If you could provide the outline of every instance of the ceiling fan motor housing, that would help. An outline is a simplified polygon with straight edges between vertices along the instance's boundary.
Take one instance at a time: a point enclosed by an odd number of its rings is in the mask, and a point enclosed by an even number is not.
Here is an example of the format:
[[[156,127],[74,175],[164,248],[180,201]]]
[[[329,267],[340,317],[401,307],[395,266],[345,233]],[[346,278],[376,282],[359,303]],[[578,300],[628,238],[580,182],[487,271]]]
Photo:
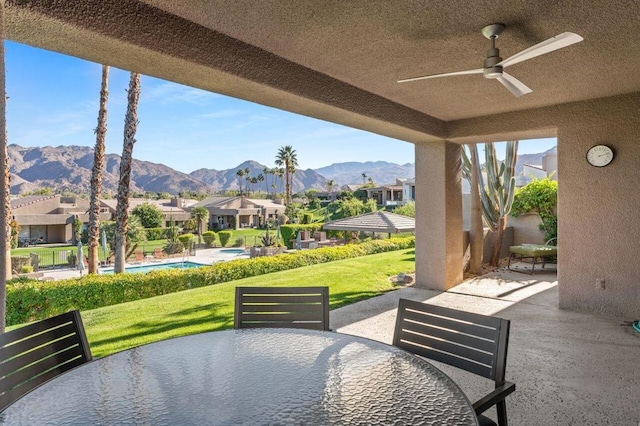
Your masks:
[[[494,79],[502,76],[503,69],[501,66],[497,66],[498,63],[502,62],[500,55],[499,49],[492,45],[487,51],[487,57],[484,61],[484,67],[483,74],[485,78],[490,79]]]

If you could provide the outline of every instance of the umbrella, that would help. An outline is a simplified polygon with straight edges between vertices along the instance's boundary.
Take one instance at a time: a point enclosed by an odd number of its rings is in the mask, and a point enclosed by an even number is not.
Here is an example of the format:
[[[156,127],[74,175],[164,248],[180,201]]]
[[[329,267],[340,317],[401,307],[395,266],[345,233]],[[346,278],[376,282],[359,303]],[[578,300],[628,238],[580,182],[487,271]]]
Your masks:
[[[82,276],[82,272],[85,268],[84,263],[83,249],[82,242],[78,241],[77,252],[77,268],[80,272],[81,277]]]
[[[101,242],[103,253],[107,254],[107,243],[106,236],[106,232],[103,228],[101,238]]]
[[[301,233],[299,230],[296,237],[296,249],[299,250],[301,249]]]

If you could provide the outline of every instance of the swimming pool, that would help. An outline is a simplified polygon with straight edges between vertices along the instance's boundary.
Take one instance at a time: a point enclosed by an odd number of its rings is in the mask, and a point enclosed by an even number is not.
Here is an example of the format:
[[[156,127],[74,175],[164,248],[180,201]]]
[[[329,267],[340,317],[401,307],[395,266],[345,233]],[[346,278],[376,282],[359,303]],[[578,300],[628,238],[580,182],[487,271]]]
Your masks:
[[[126,273],[147,273],[153,271],[159,270],[174,269],[188,269],[201,267],[206,265],[188,261],[182,262],[175,262],[169,263],[157,264],[134,266],[126,267],[125,270]],[[113,274],[113,268],[111,268],[102,270],[101,274]]]
[[[220,253],[233,254],[239,254],[244,253],[244,250],[242,249],[222,249],[221,248]]]

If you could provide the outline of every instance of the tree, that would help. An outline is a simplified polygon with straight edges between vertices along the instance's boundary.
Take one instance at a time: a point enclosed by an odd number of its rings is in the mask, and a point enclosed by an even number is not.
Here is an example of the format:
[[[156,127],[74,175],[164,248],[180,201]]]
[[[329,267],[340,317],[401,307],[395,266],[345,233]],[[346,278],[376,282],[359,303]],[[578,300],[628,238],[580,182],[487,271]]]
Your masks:
[[[265,190],[267,195],[267,199],[269,196],[269,185],[270,187],[269,180],[269,176],[271,173],[271,169],[265,166],[263,169],[263,173],[265,184]]]
[[[542,179],[534,179],[526,185],[515,192],[512,209],[510,213],[513,217],[517,217],[522,214],[533,212],[537,213],[540,217],[542,222],[539,227],[544,233],[544,239],[549,240],[553,238],[557,238],[557,215],[555,211],[557,203],[557,198],[558,182],[547,177]]]
[[[131,72],[128,93],[128,104],[125,119],[123,149],[120,167],[120,176],[118,188],[116,212],[115,247],[115,252],[114,273],[124,273],[126,257],[126,237],[128,228],[128,215],[130,180],[133,146],[136,141],[135,138],[138,122],[137,115],[137,107],[140,91],[140,73]]]
[[[466,147],[462,148],[462,165],[461,170],[464,178],[468,180],[470,184],[471,205],[470,218],[469,243],[470,244],[469,253],[469,271],[476,275],[482,274],[482,269],[484,234],[484,228],[482,220],[482,204],[479,189],[479,177],[480,169],[471,165],[477,163],[477,149],[470,149],[470,156],[467,155]]]
[[[6,314],[6,283],[7,279],[11,279],[11,256],[10,252],[11,248],[10,241],[11,236],[10,221],[11,217],[10,204],[10,173],[7,147],[6,114],[5,71],[4,34],[4,26],[3,22],[4,14],[4,6],[0,12],[0,35],[3,39],[0,43],[0,74],[2,82],[0,84],[0,164],[3,168],[3,177],[0,186],[0,219],[3,223],[0,227],[0,264],[4,268],[4,272],[0,272],[0,332],[5,332]]]
[[[102,189],[102,177],[104,165],[105,138],[107,130],[107,114],[108,86],[109,66],[103,64],[102,69],[102,78],[100,94],[100,103],[98,115],[98,123],[94,132],[96,135],[96,142],[94,150],[94,160],[91,178],[91,191],[89,213],[89,221],[88,262],[88,274],[96,274],[98,270],[98,260],[100,229],[100,200]]]
[[[350,198],[352,199],[348,199],[340,201],[340,205],[342,210],[343,217],[349,217],[356,216],[363,213],[364,209],[364,204],[362,201],[355,198]]]
[[[197,221],[197,226],[198,242],[201,243],[202,235],[203,231],[203,224],[206,223],[209,217],[209,212],[206,208],[201,206],[198,206],[193,208],[191,212],[191,217]]]
[[[292,195],[290,178],[298,165],[296,151],[289,145],[280,148],[277,154],[275,163],[279,166],[284,166],[285,184],[285,205],[289,205],[291,202]]]
[[[366,182],[367,176],[365,172],[363,172],[361,176],[362,176],[363,182],[363,186]]]
[[[325,189],[330,193],[331,197],[332,199],[333,197],[333,193],[335,190],[337,186],[338,185],[334,182],[336,181],[332,179],[330,180],[328,180],[325,184]]]
[[[256,178],[258,183],[260,183],[264,181],[265,181],[265,177],[264,174],[260,173]]]
[[[282,168],[274,168],[273,171],[276,177],[276,187],[275,191],[283,192],[282,186],[284,174],[284,169]],[[277,181],[278,177],[280,180],[280,184],[278,188]]]
[[[236,173],[237,178],[238,176],[238,180],[239,186],[240,196],[242,196],[242,180],[244,176],[245,173],[243,169],[238,169]]]
[[[132,214],[139,218],[141,223],[144,228],[156,228],[164,226],[164,215],[160,209],[155,204],[147,203],[142,203],[137,206],[132,210]]]
[[[395,208],[392,212],[393,213],[406,216],[413,217],[415,218],[415,202],[413,201],[409,201],[401,206]],[[374,199],[370,199],[366,202],[368,203],[373,201],[373,205],[375,205],[377,210],[377,204],[375,200]]]

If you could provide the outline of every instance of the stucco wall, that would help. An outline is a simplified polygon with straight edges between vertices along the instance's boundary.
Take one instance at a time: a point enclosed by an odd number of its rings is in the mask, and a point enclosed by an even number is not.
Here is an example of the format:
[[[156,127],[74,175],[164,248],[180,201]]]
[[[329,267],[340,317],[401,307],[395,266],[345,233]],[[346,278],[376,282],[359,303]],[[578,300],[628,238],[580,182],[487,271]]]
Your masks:
[[[558,130],[558,166],[562,178],[559,182],[559,275],[560,307],[593,311],[636,319],[640,317],[640,271],[637,266],[640,243],[640,96],[636,96],[604,100],[598,103],[590,102],[580,109],[577,105],[564,119]],[[610,145],[617,152],[614,160],[608,167],[596,168],[589,165],[585,159],[586,151],[592,146],[600,143]],[[605,289],[599,288],[596,284],[597,279],[605,279]]]

